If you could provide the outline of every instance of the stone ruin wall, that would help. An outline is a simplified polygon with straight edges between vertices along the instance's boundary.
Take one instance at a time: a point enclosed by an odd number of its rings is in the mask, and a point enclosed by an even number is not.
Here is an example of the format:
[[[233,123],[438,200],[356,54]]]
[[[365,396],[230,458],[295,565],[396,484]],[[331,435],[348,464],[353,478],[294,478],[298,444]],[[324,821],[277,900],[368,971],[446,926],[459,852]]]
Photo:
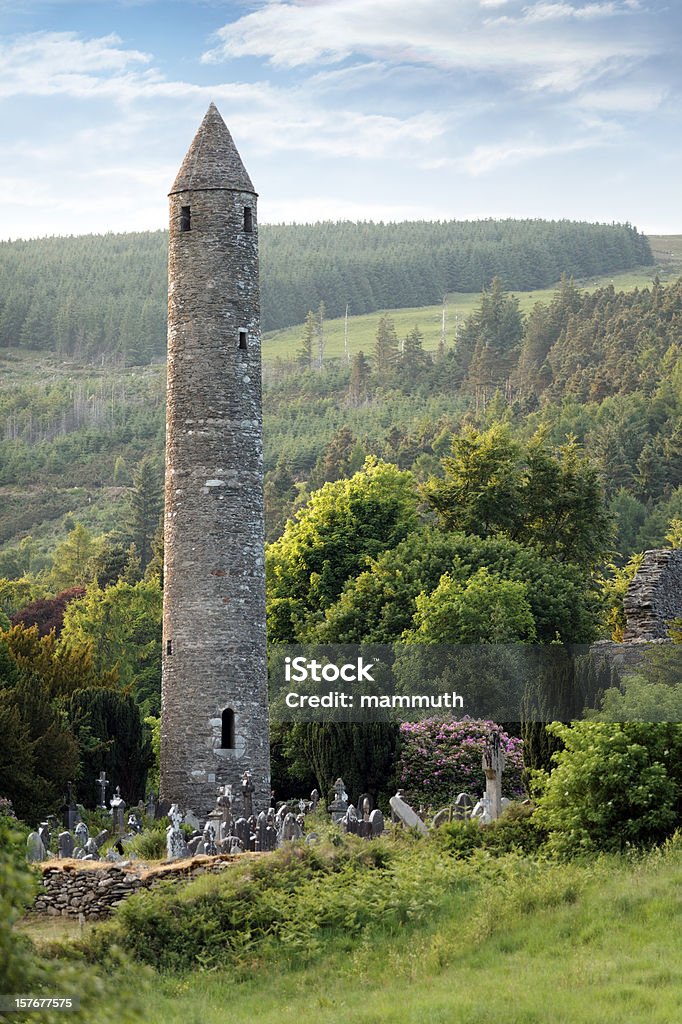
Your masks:
[[[618,674],[630,672],[638,666],[644,656],[659,646],[664,647],[672,643],[668,635],[670,621],[682,615],[682,550],[672,549],[653,549],[645,552],[641,567],[631,582],[623,602],[626,619],[623,641],[600,640],[590,646],[590,652],[600,658],[606,658]]]
[[[232,856],[213,857],[200,857],[178,865],[170,865],[145,873],[139,870],[128,870],[117,865],[104,865],[88,868],[77,866],[77,862],[46,865],[42,868],[42,888],[36,897],[33,908],[35,912],[44,915],[78,918],[82,914],[86,920],[97,920],[108,917],[121,902],[138,891],[151,888],[159,882],[171,880],[190,880],[201,874],[222,872],[236,859]]]
[[[682,616],[682,549],[658,549],[646,551],[640,568],[631,583],[624,599],[624,607],[627,623],[623,642],[661,640],[667,638],[669,623],[678,616]]]

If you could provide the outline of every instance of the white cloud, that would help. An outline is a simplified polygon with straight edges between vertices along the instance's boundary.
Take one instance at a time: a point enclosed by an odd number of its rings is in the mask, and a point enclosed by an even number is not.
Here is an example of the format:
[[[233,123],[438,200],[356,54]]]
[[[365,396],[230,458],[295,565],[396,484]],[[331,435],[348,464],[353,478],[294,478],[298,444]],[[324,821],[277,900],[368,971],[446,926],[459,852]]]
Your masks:
[[[591,110],[600,110],[606,112],[619,112],[646,113],[654,111],[659,108],[668,95],[668,89],[663,87],[634,85],[617,87],[606,90],[593,90],[585,92],[575,99],[575,103],[579,108]]]
[[[609,0],[582,5],[546,0],[531,5],[512,2],[503,5],[512,13],[493,18],[485,16],[485,9],[501,7],[499,3],[480,4],[474,0],[337,0],[312,4],[299,0],[270,0],[256,10],[222,27],[217,34],[217,44],[203,55],[206,63],[248,56],[263,59],[279,69],[342,63],[350,58],[360,60],[422,63],[442,69],[481,70],[505,75],[523,73],[555,83],[565,82],[568,89],[598,76],[605,67],[650,54],[651,44],[634,33],[613,32],[594,35],[588,25],[618,14],[631,14],[637,9],[623,0]]]
[[[246,83],[230,82],[207,86],[183,81],[169,81],[156,69],[148,66],[151,57],[138,51],[122,49],[115,35],[85,41],[71,33],[45,33],[26,37],[0,49],[0,98],[61,95],[80,100],[108,100],[122,105],[126,115],[105,120],[100,117],[96,128],[81,130],[62,152],[58,143],[33,153],[38,159],[51,160],[70,149],[92,147],[100,155],[132,147],[143,136],[153,117],[154,105],[134,101],[185,100],[187,108],[195,109],[197,99],[206,105],[215,100],[239,137],[266,151],[300,150],[326,155],[375,159],[395,151],[398,146],[414,147],[444,134],[448,115],[426,112],[413,117],[328,108],[314,88],[276,87],[267,82]]]
[[[128,78],[130,66],[149,64],[150,55],[134,50],[120,49],[120,38],[114,35],[85,40],[70,32],[43,32],[21,37],[12,43],[0,46],[0,97],[19,95],[46,95],[58,93],[78,95],[87,87],[94,89],[107,85],[111,75],[119,81],[124,81]]]
[[[487,19],[486,25],[506,25],[543,23],[569,19],[579,22],[586,22],[618,16],[632,15],[641,9],[638,0],[606,0],[606,2],[594,2],[579,6],[559,0],[539,0],[539,2],[523,6],[518,13],[511,15],[503,15],[494,19]]]
[[[580,138],[557,143],[545,142],[507,141],[495,144],[477,146],[464,156],[425,162],[424,166],[430,169],[438,169],[448,166],[474,177],[493,172],[504,166],[509,166],[586,149],[594,146],[594,138]]]
[[[574,18],[580,20],[588,20],[626,13],[627,8],[617,2],[592,3],[579,7],[563,2],[541,2],[525,8],[521,20],[528,22],[546,21],[569,18]]]

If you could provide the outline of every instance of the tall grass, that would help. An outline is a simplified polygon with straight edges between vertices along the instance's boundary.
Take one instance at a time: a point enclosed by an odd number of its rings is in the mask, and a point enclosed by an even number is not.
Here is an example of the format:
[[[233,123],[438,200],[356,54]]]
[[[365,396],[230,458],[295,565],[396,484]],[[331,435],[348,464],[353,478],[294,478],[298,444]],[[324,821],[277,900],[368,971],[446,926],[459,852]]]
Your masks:
[[[334,853],[290,850],[284,858],[270,857],[271,877],[266,885],[266,860],[242,864],[230,880],[208,877],[165,896],[178,934],[199,905],[214,923],[220,915],[212,906],[229,892],[244,902],[238,914],[262,919],[268,907],[272,921],[258,937],[253,930],[238,955],[225,955],[225,933],[200,928],[198,919],[183,933],[186,950],[204,942],[208,958],[180,971],[170,968],[158,976],[154,997],[145,995],[147,1024],[232,1024],[253,1019],[262,1024],[347,1024],[482,1024],[503,1021],[507,1024],[659,1024],[678,1022],[682,971],[679,954],[682,931],[682,848],[677,841],[644,857],[609,857],[569,865],[512,853],[497,858],[480,849],[465,861],[447,854],[429,841],[360,849],[353,843]],[[142,897],[134,897],[119,914],[117,939],[130,947],[129,935],[136,931],[136,956],[163,919],[154,920]],[[285,914],[286,926],[271,925]],[[156,950],[141,957],[149,961],[159,954]]]

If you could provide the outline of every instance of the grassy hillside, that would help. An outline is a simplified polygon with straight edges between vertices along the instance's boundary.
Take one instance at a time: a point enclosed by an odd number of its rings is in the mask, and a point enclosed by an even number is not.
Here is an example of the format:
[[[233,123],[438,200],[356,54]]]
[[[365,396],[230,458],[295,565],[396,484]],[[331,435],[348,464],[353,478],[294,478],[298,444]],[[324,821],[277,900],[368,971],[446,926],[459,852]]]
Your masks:
[[[629,226],[534,220],[489,220],[468,222],[338,223],[262,226],[259,234],[262,326],[266,330],[286,327],[303,321],[308,311],[324,303],[330,316],[342,315],[348,305],[355,315],[385,308],[420,306],[440,301],[447,291],[478,292],[498,275],[508,288],[548,287],[564,272],[577,278],[595,274],[616,273],[649,265],[653,258],[647,238]],[[167,236],[163,231],[0,242],[0,346],[55,351],[63,357],[98,359],[129,365],[152,362],[165,353],[167,306]]]
[[[648,237],[655,262],[665,271],[677,276],[682,270],[682,235],[650,235]]]
[[[201,1024],[238,1024],[254,1018],[262,1024],[294,1024],[312,1017],[320,1024],[497,1024],[671,1024],[679,1019],[682,979],[678,953],[682,937],[679,890],[682,868],[677,857],[637,865],[613,862],[578,868],[516,866],[517,875],[503,892],[486,879],[464,891],[444,889],[430,924],[398,933],[373,934],[352,944],[340,938],[306,969],[289,969],[284,957],[236,984],[230,975],[193,973],[190,977],[165,979],[145,1005],[148,1024],[185,1024],[196,1006],[202,1006]]]
[[[322,866],[326,858],[345,855],[321,847],[318,853],[293,848],[253,861],[236,863],[220,876],[209,875],[175,891],[131,898],[117,915],[118,921],[89,933],[85,942],[105,962],[112,938],[144,961],[153,961],[155,953],[144,948],[144,934],[153,929],[153,943],[176,949],[185,966],[144,978],[134,969],[127,974],[140,994],[141,1018],[150,1024],[236,1024],[255,1019],[262,1024],[294,1024],[311,1019],[320,1024],[495,1024],[672,1024],[679,1019],[682,977],[678,954],[682,936],[679,889],[682,882],[682,854],[676,837],[663,851],[574,863],[555,863],[514,854],[458,860],[439,851],[437,838],[412,842],[355,843],[357,860],[328,873]],[[29,929],[34,940],[55,932],[50,921]],[[263,918],[256,926],[249,899],[252,895]],[[219,903],[234,910],[221,917]],[[291,873],[300,875],[292,888]]]
[[[402,339],[416,324],[423,335],[425,349],[433,352],[441,339],[443,307],[446,315],[446,345],[453,345],[459,329],[481,300],[478,293],[451,293],[447,295],[445,304],[377,312],[348,318],[348,351],[351,356],[361,350],[367,355],[373,350],[378,321],[383,312],[389,312],[394,322],[398,336]],[[649,286],[656,273],[663,279],[674,275],[671,268],[661,265],[660,267],[640,268],[618,274],[577,282],[582,289],[592,291],[612,283],[617,290],[630,290]],[[300,324],[283,330],[267,332],[263,338],[263,357],[266,365],[277,359],[294,360],[300,348],[303,328]],[[345,317],[325,320],[325,355],[330,358],[343,357],[345,350]],[[529,312],[537,302],[549,303],[555,288],[516,292],[521,310],[525,313]]]
[[[129,368],[94,359],[17,348],[0,350],[0,550],[31,533],[37,542],[37,567],[65,534],[65,516],[69,514],[97,534],[117,527],[135,466],[147,452],[163,460],[165,364]],[[325,320],[325,371],[304,372],[293,363],[301,344],[301,326],[264,335],[265,466],[271,474],[281,460],[297,486],[314,478],[315,487],[330,478],[328,468],[312,471],[336,436],[350,430],[352,452],[340,453],[333,472],[357,468],[368,452],[410,468],[422,459],[424,470],[433,471],[436,439],[471,415],[472,388],[460,390],[462,373],[452,352],[456,337],[463,338],[468,315],[481,304],[479,295],[451,293],[446,300],[446,340],[450,358],[420,373],[384,381],[378,392],[374,380],[366,401],[349,400],[350,368],[343,358],[345,319]],[[587,412],[579,388],[572,397],[583,404],[564,413],[555,397],[540,416],[559,442],[571,431],[603,460],[608,475],[618,470],[617,481],[633,489],[631,478],[644,443],[660,433],[669,450],[676,421],[662,429],[660,417],[641,425],[652,385],[647,383],[647,393],[637,400],[623,396],[599,413]],[[433,352],[440,341],[443,306],[391,310],[400,340],[418,324],[427,351]],[[581,283],[589,292],[612,282],[615,289],[647,288],[654,273],[669,281],[676,266],[671,263]],[[372,356],[379,313],[348,318],[348,349],[351,356],[361,350]],[[298,492],[284,490],[267,512],[274,537]],[[644,466],[637,496],[645,502],[678,485],[679,479],[650,486],[652,471]],[[537,303],[550,303],[552,290],[516,292],[521,310],[529,315]],[[581,366],[614,356],[584,353],[574,343],[574,363]],[[653,360],[646,347],[637,359],[649,367],[651,382],[660,374],[660,359]],[[675,510],[666,510],[654,531],[647,534],[646,543],[653,543]],[[674,237],[656,239],[659,253],[676,252]],[[633,536],[649,513],[633,505]],[[533,405],[521,406],[514,414],[520,430]],[[584,337],[593,349],[594,325],[585,324]],[[638,314],[632,310],[626,348]],[[662,456],[652,449],[651,458],[660,463]],[[620,353],[620,342],[614,337],[614,352]],[[538,424],[537,411],[526,422]],[[614,379],[614,368],[609,368],[607,382]],[[604,316],[611,303],[606,294]]]

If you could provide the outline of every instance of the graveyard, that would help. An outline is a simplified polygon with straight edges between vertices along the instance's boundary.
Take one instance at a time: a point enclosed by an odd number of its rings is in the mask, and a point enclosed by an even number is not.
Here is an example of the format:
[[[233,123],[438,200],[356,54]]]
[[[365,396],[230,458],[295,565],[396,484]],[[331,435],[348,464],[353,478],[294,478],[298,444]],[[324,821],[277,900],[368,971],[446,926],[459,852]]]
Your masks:
[[[551,855],[533,809],[518,801],[487,823],[472,815],[471,800],[464,797],[425,821],[398,796],[381,830],[361,827],[371,816],[368,803],[354,811],[340,781],[328,806],[307,807],[301,832],[270,851],[169,856],[90,861],[53,856],[24,870],[41,873],[33,911],[24,918],[14,936],[29,935],[52,976],[68,980],[83,1002],[75,1019],[188,1022],[292,1021],[314,1013],[316,1020],[404,1022],[495,1020],[503,1013],[508,1020],[615,1021],[673,1020],[679,982],[677,951],[682,934],[676,892],[682,879],[682,849],[676,836],[652,850],[565,859]],[[176,823],[170,818],[166,838],[175,846]],[[496,757],[493,744],[485,756],[486,766]]]
[[[662,280],[679,269],[678,242],[652,241],[630,223],[524,219],[384,221],[368,201],[369,221],[259,226],[259,194],[213,98],[191,137],[175,140],[166,234],[141,232],[136,244],[88,235],[84,244],[3,242],[0,261],[1,409],[0,496],[9,498],[0,539],[0,1021],[103,1024],[678,1024],[682,988],[682,377],[682,281]],[[477,165],[547,156],[536,138],[439,158],[439,129],[414,99],[414,118],[372,114],[365,139],[338,155],[336,190],[361,149],[413,121],[429,163],[414,168],[409,193],[440,168]],[[129,80],[172,96],[183,94],[116,33],[98,41]],[[267,89],[247,79],[217,93],[257,163],[263,153],[248,128]],[[530,4],[517,12],[524,23],[636,14],[641,4]],[[356,69],[343,43],[320,46],[321,64],[352,62],[318,74],[312,92]],[[342,5],[279,2],[253,6],[239,23],[309,9],[317,16]],[[317,117],[292,105],[279,127],[283,137]],[[579,157],[583,127],[556,150]],[[364,69],[373,75],[384,59],[379,46]],[[534,85],[549,93],[559,81],[544,73]],[[217,52],[201,57],[208,83]],[[204,103],[204,84],[190,87],[191,101]],[[486,30],[514,19],[485,16]]]

